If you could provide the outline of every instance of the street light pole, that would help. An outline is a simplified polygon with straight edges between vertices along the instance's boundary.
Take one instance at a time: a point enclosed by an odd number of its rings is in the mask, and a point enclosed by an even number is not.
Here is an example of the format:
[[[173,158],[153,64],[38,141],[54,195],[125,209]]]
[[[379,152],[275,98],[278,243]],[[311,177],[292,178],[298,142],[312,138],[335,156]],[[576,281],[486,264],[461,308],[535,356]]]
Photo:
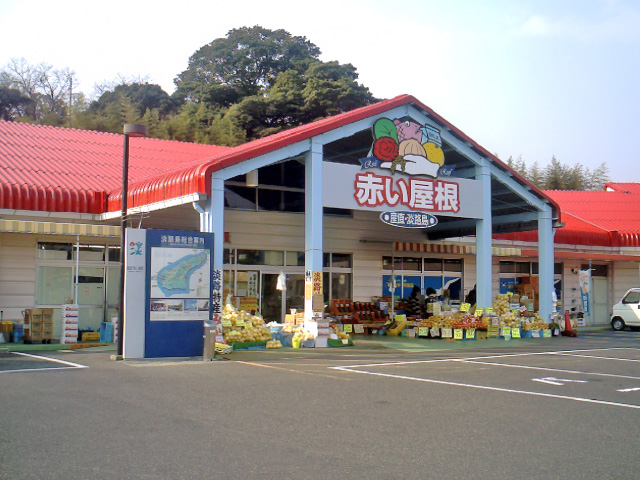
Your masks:
[[[121,207],[121,222],[120,277],[120,288],[119,311],[117,330],[117,352],[118,358],[122,358],[123,354],[124,313],[125,269],[125,257],[127,249],[125,244],[126,232],[126,225],[128,205],[128,181],[129,159],[129,137],[144,137],[146,134],[146,126],[137,124],[124,124],[124,131],[123,169],[122,178]]]

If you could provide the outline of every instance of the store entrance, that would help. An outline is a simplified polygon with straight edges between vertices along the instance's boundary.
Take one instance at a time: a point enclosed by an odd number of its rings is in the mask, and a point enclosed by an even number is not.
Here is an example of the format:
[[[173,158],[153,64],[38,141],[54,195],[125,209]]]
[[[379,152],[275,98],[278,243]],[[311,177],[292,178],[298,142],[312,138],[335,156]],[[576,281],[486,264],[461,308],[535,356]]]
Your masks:
[[[282,292],[277,289],[278,274],[274,273],[262,273],[261,278],[261,313],[266,322],[275,321],[279,323],[283,322],[283,309]]]
[[[290,312],[291,308],[300,311],[304,311],[304,273],[292,273],[286,274],[286,291],[284,292],[277,289],[277,284],[279,273],[265,273],[263,272],[261,276],[262,281],[261,298],[261,313],[266,322],[272,321],[283,322],[285,314]]]

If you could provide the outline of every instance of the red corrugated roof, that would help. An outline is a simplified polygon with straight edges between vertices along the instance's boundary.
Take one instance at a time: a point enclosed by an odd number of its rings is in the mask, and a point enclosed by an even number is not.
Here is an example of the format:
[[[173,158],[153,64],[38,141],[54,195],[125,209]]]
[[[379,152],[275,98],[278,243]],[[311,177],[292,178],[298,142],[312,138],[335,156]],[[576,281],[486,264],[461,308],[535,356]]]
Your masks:
[[[118,188],[122,181],[123,135],[37,125],[17,122],[0,121],[0,208],[51,211],[66,211],[86,213],[101,213],[105,211],[108,192]],[[149,177],[183,168],[195,162],[201,163],[231,148],[218,146],[145,138],[132,138],[130,142],[130,154],[129,181],[134,183]]]
[[[403,95],[314,122],[247,143],[214,157],[210,162],[192,167],[163,178],[159,177],[143,181],[139,184],[130,186],[131,191],[137,192],[131,207],[163,201],[176,196],[195,192],[210,193],[210,185],[209,180],[211,173],[254,157],[265,154],[363,119],[375,116],[400,106],[412,105],[422,110],[428,115],[485,156],[491,158],[493,162],[509,172],[538,195],[551,203],[554,208],[554,215],[559,218],[561,212],[555,202],[527,180],[434,111],[410,95]],[[117,211],[120,207],[120,191],[108,200],[108,211]]]
[[[97,213],[120,210],[120,200],[122,149],[122,135],[50,127],[0,121],[0,208],[8,208],[49,211],[71,211]],[[501,161],[435,112],[410,95],[403,95],[295,128],[232,148],[141,138],[131,139],[130,158],[129,207],[136,207],[195,193],[210,193],[210,176],[212,172],[279,149],[363,119],[376,116],[400,106],[411,105],[421,110],[512,175],[554,206],[554,215],[559,216],[559,210],[554,201]]]
[[[625,187],[611,191],[545,191],[546,194],[557,202],[563,213],[562,220],[565,226],[555,231],[555,244],[568,244],[591,245],[620,247],[625,246],[640,247],[640,184],[623,183],[614,185]],[[494,236],[498,238],[537,242],[537,231],[498,235]]]

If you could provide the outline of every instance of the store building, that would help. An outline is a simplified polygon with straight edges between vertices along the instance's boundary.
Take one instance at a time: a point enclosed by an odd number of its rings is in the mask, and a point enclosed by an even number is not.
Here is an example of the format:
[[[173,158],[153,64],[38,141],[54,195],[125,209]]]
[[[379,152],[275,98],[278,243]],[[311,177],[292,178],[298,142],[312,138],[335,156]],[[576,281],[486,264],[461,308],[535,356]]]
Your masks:
[[[265,318],[279,320],[290,308],[305,309],[305,273],[322,271],[324,299],[349,298],[363,302],[386,294],[391,274],[401,279],[396,295],[405,296],[404,285],[448,290],[455,303],[477,284],[478,306],[489,306],[504,278],[515,278],[526,271],[539,279],[539,310],[546,318],[554,309],[554,292],[560,275],[565,298],[569,284],[567,269],[581,262],[561,261],[554,253],[554,229],[571,227],[553,196],[539,190],[442,117],[415,98],[405,95],[286,131],[233,148],[142,138],[130,139],[129,220],[133,226],[214,232],[214,269],[223,271],[226,294],[254,300]],[[75,297],[81,306],[81,327],[94,328],[114,315],[118,292],[122,143],[120,135],[0,122],[0,283],[0,303],[7,319],[21,319],[21,310],[36,306],[57,308]],[[534,230],[535,238],[495,236]],[[278,277],[285,273],[286,291],[277,290]],[[592,245],[599,252],[608,246]]]

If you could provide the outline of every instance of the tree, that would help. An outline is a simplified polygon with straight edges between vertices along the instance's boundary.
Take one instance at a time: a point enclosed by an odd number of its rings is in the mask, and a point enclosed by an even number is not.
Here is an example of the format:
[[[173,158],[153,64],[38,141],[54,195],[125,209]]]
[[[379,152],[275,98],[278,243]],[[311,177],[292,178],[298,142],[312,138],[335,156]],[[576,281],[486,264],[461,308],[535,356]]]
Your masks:
[[[0,119],[9,121],[18,119],[26,116],[26,112],[33,101],[16,89],[7,87],[0,87]]]
[[[546,190],[601,190],[605,183],[609,182],[608,169],[605,162],[592,173],[579,162],[572,166],[562,164],[554,155],[550,163],[542,171],[537,161],[531,168],[527,170],[526,163],[520,156],[517,161],[510,157],[507,161],[507,165],[523,175],[528,180],[537,187]]]
[[[44,63],[37,65],[31,65],[23,58],[17,59],[13,57],[0,73],[0,86],[17,90],[32,101],[25,107],[23,117],[29,120],[50,125],[61,125],[66,121],[68,113],[68,102],[74,82],[74,72],[68,69],[54,69],[51,65]]]
[[[95,112],[104,111],[108,104],[114,102],[120,102],[121,97],[127,97],[136,108],[140,116],[143,116],[148,109],[157,109],[160,116],[162,117],[175,112],[177,106],[175,102],[159,85],[146,83],[123,83],[117,85],[111,89],[104,91],[97,101],[92,102],[90,109]]]
[[[270,30],[257,25],[253,27],[245,27],[230,30],[225,38],[220,38],[202,47],[191,56],[187,70],[178,75],[175,82],[177,88],[175,96],[181,100],[205,101],[217,107],[230,106],[245,97],[264,93],[273,84],[280,73],[302,67],[310,61],[319,58],[320,49],[303,37],[293,36],[284,30]]]

